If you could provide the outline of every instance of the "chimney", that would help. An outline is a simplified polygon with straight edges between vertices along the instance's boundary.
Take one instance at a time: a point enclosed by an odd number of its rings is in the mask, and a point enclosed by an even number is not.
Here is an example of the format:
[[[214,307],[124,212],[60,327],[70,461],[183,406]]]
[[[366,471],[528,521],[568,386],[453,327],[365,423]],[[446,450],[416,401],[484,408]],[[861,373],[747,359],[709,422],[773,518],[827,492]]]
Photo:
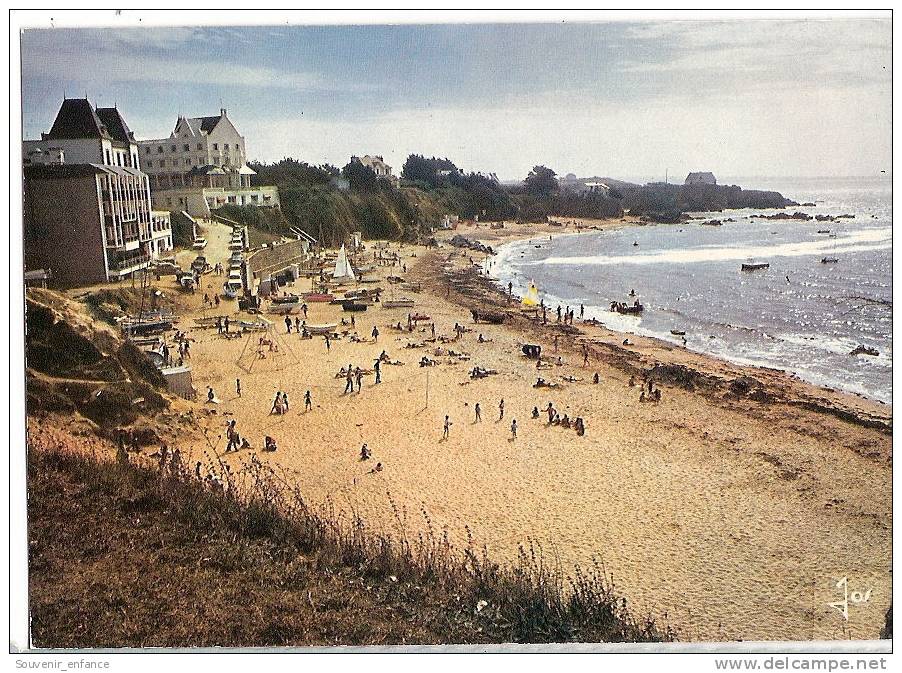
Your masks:
[[[226,117],[227,111],[227,109],[225,108],[221,108],[221,117]]]

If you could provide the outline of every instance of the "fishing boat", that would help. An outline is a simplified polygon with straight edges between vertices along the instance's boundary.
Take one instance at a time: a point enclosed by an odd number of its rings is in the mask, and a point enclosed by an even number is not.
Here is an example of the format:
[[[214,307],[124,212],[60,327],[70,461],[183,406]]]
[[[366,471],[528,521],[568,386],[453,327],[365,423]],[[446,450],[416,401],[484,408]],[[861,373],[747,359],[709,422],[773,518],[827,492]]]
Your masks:
[[[611,306],[611,311],[623,315],[640,315],[644,310],[644,306],[641,304],[635,303],[631,305],[620,302],[613,302]]]
[[[329,303],[333,301],[334,295],[330,293],[320,292],[310,292],[302,295],[305,302],[314,303]]]
[[[398,308],[409,308],[414,306],[415,302],[413,299],[405,298],[386,300],[382,302],[382,307],[387,309]]]
[[[825,264],[838,263],[838,258],[834,257],[823,257],[821,261],[822,264]]]
[[[366,311],[369,305],[355,301],[343,301],[341,304],[343,310],[349,312],[359,312]]]
[[[158,333],[172,329],[172,320],[160,318],[146,318],[142,319],[132,318],[127,318],[120,323],[121,330],[126,334],[131,335],[144,335]]]
[[[400,289],[412,292],[421,292],[421,283],[411,283],[407,282],[400,285]]]
[[[278,305],[296,304],[300,302],[300,298],[296,295],[291,294],[289,295],[272,297],[271,302]]]
[[[742,271],[753,271],[767,269],[769,268],[769,263],[744,263],[740,266]]]
[[[354,282],[356,279],[352,266],[348,260],[344,244],[342,245],[337,256],[334,269],[332,275],[333,280],[338,283]]]
[[[685,330],[680,330],[672,329],[671,328],[670,333],[675,336],[685,336],[686,334]]]
[[[306,329],[307,332],[312,335],[324,335],[333,333],[337,327],[337,323],[330,323],[332,324],[312,325],[304,325],[303,329]]]

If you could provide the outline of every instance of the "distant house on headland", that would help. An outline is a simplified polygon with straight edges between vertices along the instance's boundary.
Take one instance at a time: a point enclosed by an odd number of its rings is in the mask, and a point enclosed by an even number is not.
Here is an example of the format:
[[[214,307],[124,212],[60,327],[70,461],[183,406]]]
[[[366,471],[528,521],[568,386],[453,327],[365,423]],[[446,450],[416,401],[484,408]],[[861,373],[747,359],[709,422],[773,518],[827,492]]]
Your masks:
[[[692,172],[687,175],[684,185],[694,185],[699,184],[716,185],[717,183],[714,174],[710,172]]]
[[[392,173],[392,167],[383,161],[383,157],[378,155],[365,155],[361,157],[352,156],[351,161],[358,161],[365,166],[371,169],[377,177],[388,180],[393,183],[398,180]]]

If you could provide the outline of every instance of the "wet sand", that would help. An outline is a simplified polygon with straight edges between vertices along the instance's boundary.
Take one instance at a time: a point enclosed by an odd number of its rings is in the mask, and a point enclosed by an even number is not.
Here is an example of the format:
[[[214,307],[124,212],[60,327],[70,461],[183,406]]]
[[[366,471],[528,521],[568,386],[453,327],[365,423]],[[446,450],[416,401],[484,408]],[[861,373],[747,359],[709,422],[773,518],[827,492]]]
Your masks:
[[[490,289],[446,294],[447,280],[471,274],[470,252],[392,245],[409,269],[379,267],[379,275],[400,275],[425,284],[421,294],[397,292],[416,299],[415,309],[371,307],[353,318],[358,336],[368,339],[374,325],[381,331],[377,342],[333,341],[328,352],[323,339],[287,335],[281,317],[266,315],[274,324],[279,352],[255,358],[257,335],[232,340],[193,327],[205,292],[214,292],[222,278],[207,276],[179,325],[194,338],[190,363],[201,401],[209,384],[222,401],[202,423],[217,452],[225,449],[224,424],[231,417],[254,447],[225,457],[236,466],[254,454],[290,472],[310,501],[361,513],[372,526],[394,531],[398,510],[409,535],[432,526],[458,546],[466,544],[466,530],[498,560],[515,560],[519,546],[534,541],[566,568],[601,561],[638,612],[650,611],[671,623],[685,640],[876,638],[891,598],[891,437],[886,431],[847,419],[886,419],[890,407],[807,385],[780,372],[736,366],[655,341],[630,336],[631,346],[622,347],[624,335],[574,322],[583,334],[561,337],[555,354],[550,329],[516,316],[503,325],[473,324],[469,306],[504,307],[504,300]],[[725,381],[746,374],[764,382],[775,396],[767,403],[732,398],[717,386],[691,390],[664,382],[661,404],[639,403],[639,385],[628,386],[629,376],[656,364],[678,364]],[[345,382],[334,375],[349,364],[370,370],[382,350],[404,365],[382,365],[382,384],[366,375],[361,393],[343,394]],[[509,225],[503,230],[441,232],[440,240],[461,232],[495,246],[501,240],[562,229]],[[534,405],[541,411],[551,401],[562,415],[585,418],[586,436],[529,417]],[[847,576],[850,590],[873,590],[867,603],[850,605],[848,623],[829,603],[843,598],[834,583]],[[214,262],[226,257],[227,228],[215,224],[207,230],[207,258]],[[535,362],[519,353],[523,342],[542,344],[545,353],[565,363],[537,373]],[[308,324],[351,320],[339,306],[310,303]],[[405,347],[429,339],[432,321],[438,334],[452,337],[455,321],[470,329],[455,343]],[[414,310],[432,317],[420,331],[402,333],[391,328]],[[288,391],[291,411],[281,416],[268,414],[276,391]],[[192,461],[211,449],[199,434],[191,439]],[[593,358],[584,368],[578,340],[593,341]],[[467,372],[476,365],[499,373],[472,381]],[[467,354],[467,359],[434,355],[437,345]],[[264,434],[277,440],[278,452],[261,454]],[[533,389],[537,375],[560,385],[557,389]],[[448,441],[441,440],[444,415],[452,421]],[[371,461],[358,460],[363,442],[373,451]],[[304,391],[311,390],[314,410],[304,412]],[[417,366],[424,354],[440,362],[436,367]],[[517,440],[511,439],[510,420],[517,418]],[[475,423],[474,404],[480,403],[483,421]],[[288,291],[308,292],[309,280]],[[235,395],[235,378],[241,378],[242,396]],[[620,221],[591,225],[625,226]]]

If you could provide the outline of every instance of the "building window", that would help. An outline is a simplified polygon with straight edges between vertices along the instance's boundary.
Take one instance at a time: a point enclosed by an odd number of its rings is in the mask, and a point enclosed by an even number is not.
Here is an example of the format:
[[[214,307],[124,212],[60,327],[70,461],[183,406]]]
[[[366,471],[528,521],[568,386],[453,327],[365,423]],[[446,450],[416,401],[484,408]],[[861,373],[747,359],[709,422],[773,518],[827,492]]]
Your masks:
[[[185,164],[188,165],[192,165],[193,162],[192,161],[189,157],[188,159],[185,159]]]
[[[235,149],[238,150],[240,149],[239,145],[237,142],[235,145]]]
[[[147,146],[146,149],[146,153],[149,154],[151,153],[152,149],[150,146]]]
[[[162,146],[158,146],[157,148],[157,152],[159,153],[163,153],[164,151]]]
[[[177,146],[175,145],[171,145],[171,152],[174,153],[177,151]]]
[[[110,154],[109,150],[105,150],[105,162],[107,165],[111,165]]]
[[[190,145],[186,143],[186,144],[183,145],[183,150],[185,151],[189,151],[190,149]]]
[[[197,150],[201,150],[203,149],[203,145],[200,143],[198,143],[197,146]]]

